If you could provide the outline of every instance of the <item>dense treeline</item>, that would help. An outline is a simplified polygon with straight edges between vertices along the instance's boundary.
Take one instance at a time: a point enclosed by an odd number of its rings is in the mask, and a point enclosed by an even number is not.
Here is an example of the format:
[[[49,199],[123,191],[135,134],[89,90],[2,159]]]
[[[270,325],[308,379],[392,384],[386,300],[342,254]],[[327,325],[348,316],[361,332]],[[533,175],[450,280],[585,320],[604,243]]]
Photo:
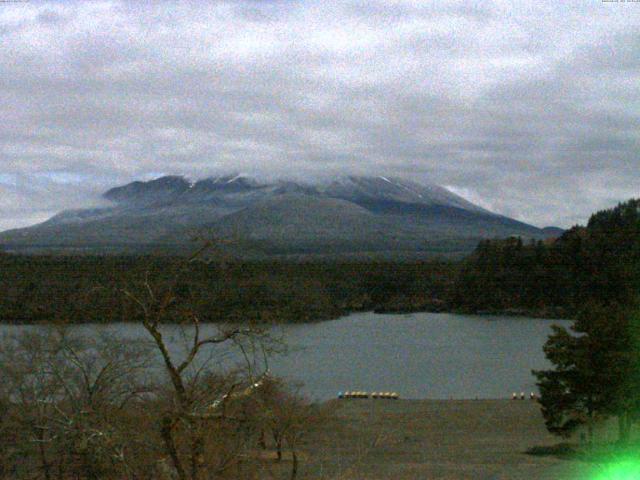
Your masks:
[[[599,212],[591,217],[586,227],[573,227],[556,240],[524,244],[520,238],[481,242],[473,254],[464,262],[452,293],[450,303],[461,309],[475,312],[498,312],[527,313],[541,316],[574,317],[587,302],[608,305],[618,304],[625,305],[632,302],[640,286],[640,200],[631,200],[612,209]]]
[[[457,265],[449,262],[420,262],[397,263],[355,262],[351,263],[323,262],[312,263],[208,261],[191,262],[185,270],[183,258],[170,257],[115,256],[34,256],[0,255],[0,321],[21,323],[59,321],[72,323],[138,321],[141,313],[134,302],[121,291],[126,288],[133,292],[145,291],[145,278],[153,278],[156,285],[168,287],[176,281],[181,303],[194,308],[202,321],[300,322],[334,318],[352,311],[370,310],[387,311],[411,311],[443,309],[453,284]],[[177,315],[179,310],[176,304],[173,313]]]
[[[178,275],[184,258],[165,256],[47,256],[0,255],[0,322],[36,322],[62,320],[74,323],[93,322],[136,321],[139,314],[135,306],[121,291],[124,285],[133,291],[144,289],[144,280],[148,275],[167,285],[177,279],[181,299],[194,306],[203,321],[301,322],[334,318],[353,311],[374,310],[381,312],[424,311],[456,311],[474,313],[500,313],[562,318],[574,318],[585,303],[628,304],[640,286],[640,201],[632,200],[612,209],[593,214],[586,227],[574,227],[555,240],[523,242],[520,238],[482,241],[471,256],[461,262],[445,261],[384,262],[368,261],[339,262],[335,261],[296,262],[200,261],[192,263]]]
[[[540,401],[547,428],[555,434],[568,438],[580,428],[585,427],[589,448],[594,445],[594,423],[610,417],[618,417],[618,442],[623,452],[632,439],[632,426],[640,421],[640,261],[640,200],[632,200],[592,215],[587,225],[570,229],[555,241],[524,243],[518,238],[482,242],[461,267],[449,301],[459,309],[475,312],[505,312],[575,319],[570,329],[556,325],[544,347],[545,354],[553,369],[535,372],[541,395]]]
[[[623,457],[627,450],[637,458],[638,444],[633,445],[632,428],[640,419],[640,200],[633,200],[593,215],[586,227],[573,229],[547,249],[559,261],[561,273],[571,275],[570,280],[560,286],[575,319],[570,329],[556,326],[544,347],[546,357],[553,365],[553,369],[535,372],[540,390],[542,411],[548,429],[559,436],[568,437],[581,427],[586,427],[587,444],[591,450],[594,444],[593,426],[597,422],[610,417],[618,417],[618,447]]]

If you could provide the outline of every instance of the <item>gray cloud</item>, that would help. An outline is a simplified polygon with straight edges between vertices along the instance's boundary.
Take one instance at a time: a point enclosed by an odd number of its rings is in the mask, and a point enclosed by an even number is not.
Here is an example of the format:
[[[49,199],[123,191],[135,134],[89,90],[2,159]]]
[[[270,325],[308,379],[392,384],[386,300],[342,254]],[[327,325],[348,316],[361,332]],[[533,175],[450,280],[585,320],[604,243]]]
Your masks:
[[[0,229],[28,225],[63,209],[95,204],[102,190],[135,179],[175,173],[196,177],[231,171],[271,177],[281,175],[308,177],[347,172],[398,175],[445,185],[493,210],[539,225],[568,225],[585,221],[589,213],[640,193],[640,3],[556,2],[382,1],[324,1],[115,2],[9,3],[0,5],[0,193]]]

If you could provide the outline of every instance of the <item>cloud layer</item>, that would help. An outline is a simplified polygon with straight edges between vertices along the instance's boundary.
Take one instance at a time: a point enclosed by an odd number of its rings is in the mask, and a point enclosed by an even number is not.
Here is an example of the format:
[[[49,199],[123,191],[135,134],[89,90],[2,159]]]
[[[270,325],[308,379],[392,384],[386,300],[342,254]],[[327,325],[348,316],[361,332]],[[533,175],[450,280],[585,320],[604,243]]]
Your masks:
[[[542,226],[550,224],[565,226],[585,221],[589,213],[640,193],[640,3],[532,1],[316,1],[276,1],[3,3],[0,13],[0,229],[32,224],[62,209],[94,204],[102,190],[128,181],[166,174],[183,174],[196,178],[232,170],[269,178],[282,175],[307,178],[338,173],[397,175],[443,185],[492,210]]]

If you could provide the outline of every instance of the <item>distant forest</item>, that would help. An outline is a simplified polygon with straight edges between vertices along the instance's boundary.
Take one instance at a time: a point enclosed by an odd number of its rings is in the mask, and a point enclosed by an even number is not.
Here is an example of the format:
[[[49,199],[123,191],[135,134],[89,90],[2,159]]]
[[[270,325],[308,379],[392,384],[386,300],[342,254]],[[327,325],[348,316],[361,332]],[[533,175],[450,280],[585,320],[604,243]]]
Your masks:
[[[334,318],[353,311],[372,310],[407,310],[416,311],[442,308],[457,266],[447,262],[383,263],[291,263],[195,261],[185,265],[184,259],[173,257],[67,256],[24,256],[2,255],[0,259],[0,321],[21,323],[59,321],[72,323],[138,321],[141,314],[137,305],[125,294],[124,289],[137,295],[145,292],[147,278],[155,290],[174,292],[176,300],[167,314],[167,322],[179,317],[185,307],[193,310],[203,322],[303,322]]]
[[[137,294],[146,289],[145,281],[153,285],[154,290],[171,291],[175,299],[165,313],[167,322],[178,318],[187,308],[205,322],[303,322],[335,318],[350,312],[372,310],[384,312],[447,311],[474,313],[500,313],[571,319],[586,302],[628,303],[640,288],[640,200],[631,200],[614,208],[593,214],[586,227],[574,227],[555,240],[525,243],[519,238],[482,241],[472,255],[461,261],[245,262],[210,257],[188,263],[182,257],[152,256],[61,256],[0,254],[0,321],[7,323],[24,323],[56,321],[72,323],[138,321],[141,311],[125,292]]]
[[[449,301],[452,306],[470,312],[517,310],[543,316],[559,316],[572,317],[588,302],[604,305],[629,305],[635,301],[640,290],[640,200],[631,200],[612,209],[601,211],[591,216],[586,227],[575,227],[567,231],[558,239],[545,242],[536,242],[526,245],[518,238],[481,242],[471,256],[465,260],[458,273]]]

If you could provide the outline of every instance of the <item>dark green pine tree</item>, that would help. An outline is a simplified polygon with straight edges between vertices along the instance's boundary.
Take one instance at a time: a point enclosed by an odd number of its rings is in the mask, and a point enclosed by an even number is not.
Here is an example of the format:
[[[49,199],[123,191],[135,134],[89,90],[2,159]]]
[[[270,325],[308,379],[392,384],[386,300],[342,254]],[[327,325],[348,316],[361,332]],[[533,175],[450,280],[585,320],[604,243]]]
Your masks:
[[[637,420],[640,409],[640,366],[639,331],[637,309],[624,308],[616,304],[606,305],[589,305],[584,308],[569,332],[565,328],[554,326],[554,331],[543,348],[547,357],[554,366],[551,370],[535,371],[541,395],[540,401],[546,425],[550,432],[567,438],[579,426],[586,425],[590,444],[593,437],[593,425],[596,420],[612,416],[619,417],[619,439],[621,443],[627,443],[632,422]]]

